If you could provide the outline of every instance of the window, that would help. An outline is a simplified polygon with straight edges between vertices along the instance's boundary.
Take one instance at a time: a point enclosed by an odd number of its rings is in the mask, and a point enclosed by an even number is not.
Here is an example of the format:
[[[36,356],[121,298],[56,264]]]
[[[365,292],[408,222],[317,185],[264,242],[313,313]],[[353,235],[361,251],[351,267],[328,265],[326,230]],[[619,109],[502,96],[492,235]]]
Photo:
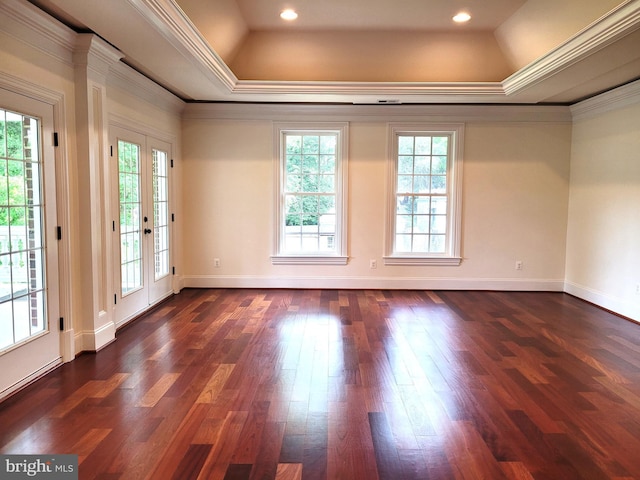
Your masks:
[[[42,188],[42,166],[39,142],[39,119],[0,109],[0,351],[44,333],[48,329],[45,308],[46,296],[44,258],[45,240],[43,231],[44,211]]]
[[[389,197],[385,265],[460,265],[460,249],[461,193],[463,125],[459,124],[445,125],[390,125],[391,149],[389,167],[389,191],[393,193]]]
[[[154,226],[154,254],[155,260],[154,265],[155,281],[169,274],[169,194],[168,159],[168,153],[164,151],[152,148],[152,172],[153,194]]]
[[[276,252],[272,259],[273,264],[308,264],[313,263],[336,264],[346,264],[346,180],[347,164],[346,151],[348,127],[346,123],[332,124],[297,125],[293,126],[280,124],[275,127],[277,151],[277,207]]]
[[[118,154],[120,201],[120,234],[121,256],[121,292],[122,296],[137,290],[143,286],[142,259],[142,231],[141,204],[142,200],[140,178],[141,174],[140,155],[140,146],[133,143],[118,140]]]

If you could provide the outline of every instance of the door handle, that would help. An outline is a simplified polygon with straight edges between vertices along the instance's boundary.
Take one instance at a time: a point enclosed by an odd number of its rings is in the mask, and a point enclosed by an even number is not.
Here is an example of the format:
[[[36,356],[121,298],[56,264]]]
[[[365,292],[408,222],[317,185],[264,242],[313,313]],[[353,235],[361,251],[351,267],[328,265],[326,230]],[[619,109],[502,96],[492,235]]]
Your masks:
[[[144,230],[144,234],[149,234],[153,231],[151,229],[145,228]]]

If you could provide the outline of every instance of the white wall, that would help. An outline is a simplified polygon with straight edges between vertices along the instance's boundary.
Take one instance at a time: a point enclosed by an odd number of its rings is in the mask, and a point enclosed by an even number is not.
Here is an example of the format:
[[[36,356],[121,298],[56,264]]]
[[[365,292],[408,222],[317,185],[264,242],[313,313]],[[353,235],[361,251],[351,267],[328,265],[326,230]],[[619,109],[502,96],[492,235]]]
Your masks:
[[[568,202],[571,126],[567,107],[404,107],[351,106],[337,107],[242,105],[188,105],[183,124],[184,198],[185,209],[184,264],[185,286],[251,286],[377,288],[441,288],[563,290],[565,241]],[[456,267],[383,266],[388,121],[443,121],[466,122],[464,153],[462,264]],[[272,265],[274,218],[273,120],[313,121],[328,120],[349,121],[348,266]],[[378,259],[378,269],[369,269],[369,259]],[[523,261],[523,270],[515,271],[515,260]],[[220,268],[214,268],[215,257],[221,260]]]
[[[571,162],[571,181],[569,211],[566,274],[566,288],[568,292],[634,319],[640,322],[640,244],[640,81],[584,102],[573,108],[575,118],[573,132]]]

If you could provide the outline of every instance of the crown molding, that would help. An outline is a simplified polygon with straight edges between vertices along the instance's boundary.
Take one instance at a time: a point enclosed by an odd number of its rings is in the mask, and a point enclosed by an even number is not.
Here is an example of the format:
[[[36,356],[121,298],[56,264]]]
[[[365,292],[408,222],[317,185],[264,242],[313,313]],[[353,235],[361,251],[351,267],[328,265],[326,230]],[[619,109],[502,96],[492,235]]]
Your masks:
[[[397,121],[404,122],[453,122],[530,123],[571,123],[570,107],[564,106],[513,105],[359,105],[301,104],[257,104],[235,103],[187,103],[182,118],[194,120],[284,121],[330,121],[385,122]]]
[[[73,65],[73,55],[76,39],[76,33],[72,30],[30,3],[17,0],[1,0],[0,5],[0,18],[4,18],[0,26],[1,30],[42,52],[59,60],[68,65]],[[6,21],[8,19],[13,21]]]
[[[463,103],[482,102],[501,103],[504,93],[502,86],[499,82],[347,82],[315,81],[260,81],[238,80],[232,90],[232,95],[249,99],[256,95],[266,95],[277,101],[304,101],[309,98],[317,97],[325,101],[344,102],[346,97],[356,104],[405,103],[423,103],[427,100],[432,103]]]
[[[620,87],[569,107],[574,121],[586,119],[611,111],[628,106],[640,103],[640,80]]]
[[[141,99],[154,106],[170,113],[180,115],[185,106],[185,102],[165,89],[125,64],[120,62],[111,66],[107,79],[107,83],[109,87],[117,88]]]
[[[180,51],[183,51],[185,55],[194,57],[203,72],[209,76],[213,75],[214,79],[222,83],[231,92],[238,81],[237,78],[221,58],[211,47],[184,12],[174,0],[128,0],[162,35]]]
[[[535,85],[548,79],[563,70],[640,28],[640,0],[628,0],[617,7],[579,32],[562,44],[523,68],[506,79],[502,83],[506,95],[510,96],[515,95]]]
[[[325,93],[341,95],[351,95],[355,93],[374,96],[387,95],[422,95],[426,94],[437,95],[495,95],[503,93],[502,85],[498,82],[450,82],[446,83],[430,82],[353,82],[305,81],[258,81],[238,80],[233,88],[233,93],[269,93],[276,94],[281,93],[314,94]]]

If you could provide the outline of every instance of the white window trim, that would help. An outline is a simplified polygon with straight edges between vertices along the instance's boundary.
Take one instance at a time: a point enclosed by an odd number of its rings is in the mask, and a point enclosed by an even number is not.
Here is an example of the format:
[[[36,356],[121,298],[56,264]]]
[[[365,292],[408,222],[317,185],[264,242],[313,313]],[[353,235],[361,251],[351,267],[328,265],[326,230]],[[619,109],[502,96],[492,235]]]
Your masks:
[[[348,122],[326,122],[312,123],[302,122],[288,123],[274,122],[274,175],[275,179],[274,198],[275,221],[273,253],[271,260],[273,265],[285,265],[289,264],[308,265],[344,265],[348,264],[347,247],[347,195],[348,149]],[[284,135],[288,133],[303,133],[306,132],[329,133],[338,133],[338,152],[336,178],[336,252],[305,254],[288,254],[281,249],[284,241],[283,206],[284,197],[282,191],[285,179],[284,163],[282,158]]]
[[[397,123],[389,123],[388,127],[389,131],[389,143],[387,183],[387,204],[385,238],[385,253],[383,260],[385,265],[422,266],[430,265],[437,266],[457,266],[461,264],[462,183],[463,165],[464,123],[423,123],[419,124]],[[442,134],[443,132],[452,136],[451,155],[451,160],[448,164],[447,181],[447,187],[449,195],[447,218],[447,226],[449,234],[447,240],[447,252],[443,254],[430,254],[419,253],[413,254],[401,253],[394,253],[396,196],[397,174],[397,139],[400,134]]]

